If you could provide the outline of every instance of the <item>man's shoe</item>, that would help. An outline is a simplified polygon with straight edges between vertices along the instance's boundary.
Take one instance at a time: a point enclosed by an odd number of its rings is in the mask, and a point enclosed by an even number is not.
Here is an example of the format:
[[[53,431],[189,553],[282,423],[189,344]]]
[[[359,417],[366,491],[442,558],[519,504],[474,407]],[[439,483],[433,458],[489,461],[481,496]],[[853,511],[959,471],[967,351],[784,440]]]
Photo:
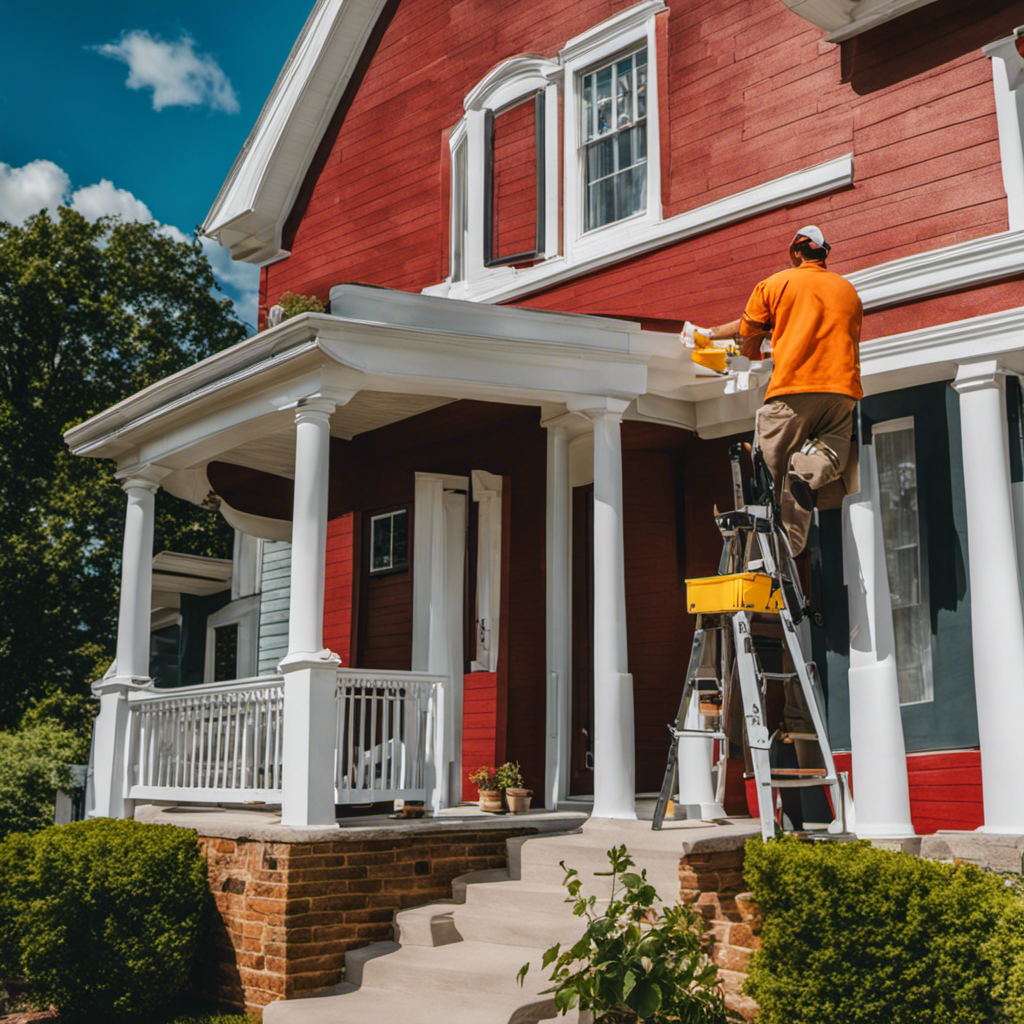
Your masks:
[[[816,505],[817,497],[817,492],[813,490],[807,482],[799,477],[791,477],[790,482],[790,490],[794,500],[800,507],[807,511],[812,511]]]

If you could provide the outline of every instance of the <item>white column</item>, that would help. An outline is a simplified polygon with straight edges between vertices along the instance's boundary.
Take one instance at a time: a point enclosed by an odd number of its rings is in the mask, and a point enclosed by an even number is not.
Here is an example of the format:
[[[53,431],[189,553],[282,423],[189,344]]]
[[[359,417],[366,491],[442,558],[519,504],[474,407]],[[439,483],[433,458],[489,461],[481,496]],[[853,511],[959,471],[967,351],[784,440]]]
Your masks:
[[[296,451],[292,526],[288,652],[278,668],[284,675],[283,781],[282,824],[292,826],[334,825],[335,821],[334,769],[335,765],[337,668],[341,659],[323,646],[323,622],[329,471],[330,417],[336,403],[321,399],[303,401],[296,409]]]
[[[621,417],[628,403],[615,398],[569,405],[576,411],[581,411],[593,422],[594,446],[594,676],[595,701],[594,716],[594,816],[601,818],[636,819],[633,685],[627,662],[621,436]]]
[[[570,725],[569,706],[571,660],[571,612],[570,523],[569,437],[566,423],[555,422],[547,426],[546,568],[547,678],[545,807],[553,809],[568,796],[568,778],[570,762]]]
[[[1018,581],[1010,478],[1004,380],[997,360],[960,365],[953,385],[960,395],[961,426],[968,533],[974,674],[981,751],[985,824],[983,832],[1024,834],[1024,667],[1024,613]]]
[[[717,800],[712,781],[712,769],[715,740],[699,737],[685,737],[679,740],[678,753],[678,798],[675,817],[708,821],[726,818],[725,810]],[[699,698],[696,692],[691,697],[683,725],[686,730],[703,730],[709,727],[699,710]],[[726,757],[722,756],[719,769],[724,772],[726,767]]]
[[[131,687],[149,683],[149,663],[153,544],[155,520],[155,491],[167,470],[148,466],[125,477],[122,482],[127,498],[121,569],[121,581],[115,673],[94,684],[93,691],[100,701],[100,711],[94,726],[94,816],[131,817],[134,811],[133,803],[126,796],[125,760],[127,755],[128,695]]]
[[[863,838],[904,838],[914,835],[910,811],[908,775],[899,696],[890,593],[879,504],[879,485],[873,445],[865,445],[860,448],[860,492],[844,499],[843,514],[844,577],[848,590],[850,637],[849,704],[857,835]]]

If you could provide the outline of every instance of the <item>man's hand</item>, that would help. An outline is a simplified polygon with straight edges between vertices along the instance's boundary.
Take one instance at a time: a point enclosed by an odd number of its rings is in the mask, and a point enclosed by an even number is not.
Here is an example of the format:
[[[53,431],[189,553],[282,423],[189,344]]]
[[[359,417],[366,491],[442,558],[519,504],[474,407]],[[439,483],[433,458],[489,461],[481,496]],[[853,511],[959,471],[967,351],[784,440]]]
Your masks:
[[[681,343],[687,347],[699,349],[708,348],[712,346],[713,342],[710,328],[699,327],[695,325],[690,321],[686,321],[680,336]]]

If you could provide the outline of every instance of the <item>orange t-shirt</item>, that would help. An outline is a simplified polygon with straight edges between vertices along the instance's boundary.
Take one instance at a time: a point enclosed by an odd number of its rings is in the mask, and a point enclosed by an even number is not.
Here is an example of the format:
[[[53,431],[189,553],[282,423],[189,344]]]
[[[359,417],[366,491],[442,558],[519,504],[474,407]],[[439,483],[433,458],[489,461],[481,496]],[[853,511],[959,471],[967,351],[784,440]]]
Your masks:
[[[772,328],[772,353],[774,367],[765,400],[787,394],[816,393],[844,394],[858,400],[863,397],[860,376],[859,344],[863,315],[862,304],[854,287],[842,277],[819,265],[807,263],[773,274],[755,287],[742,318],[741,333],[747,337],[762,329]]]

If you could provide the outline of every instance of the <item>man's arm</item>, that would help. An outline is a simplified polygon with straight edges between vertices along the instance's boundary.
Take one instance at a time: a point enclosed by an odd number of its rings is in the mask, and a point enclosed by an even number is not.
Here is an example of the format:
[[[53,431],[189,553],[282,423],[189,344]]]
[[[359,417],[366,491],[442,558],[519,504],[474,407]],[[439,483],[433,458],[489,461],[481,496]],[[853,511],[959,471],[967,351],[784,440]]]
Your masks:
[[[756,360],[761,358],[761,342],[771,331],[772,326],[753,322],[745,313],[739,318],[731,322],[710,328],[708,333],[711,340],[731,339],[739,343],[741,353],[749,359]]]

